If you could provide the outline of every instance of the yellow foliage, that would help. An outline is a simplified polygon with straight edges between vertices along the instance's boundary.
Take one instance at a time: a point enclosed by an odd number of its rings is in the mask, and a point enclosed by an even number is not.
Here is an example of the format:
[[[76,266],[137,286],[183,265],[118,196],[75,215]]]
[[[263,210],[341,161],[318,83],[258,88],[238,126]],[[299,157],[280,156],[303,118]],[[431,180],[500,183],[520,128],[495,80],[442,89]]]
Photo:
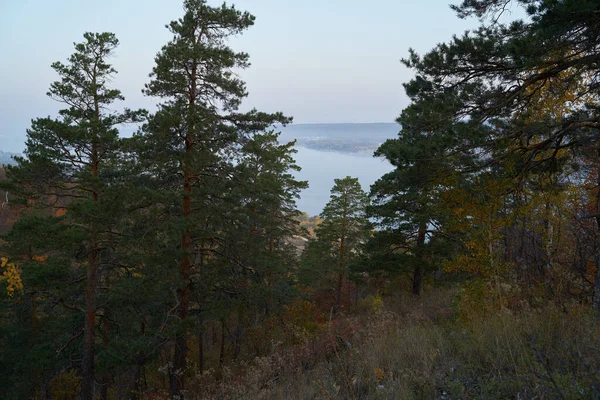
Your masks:
[[[322,317],[315,307],[313,303],[306,301],[298,301],[289,306],[284,306],[283,313],[273,314],[267,319],[263,325],[252,327],[247,330],[247,336],[249,340],[256,348],[265,349],[269,349],[274,343],[280,343],[290,345],[304,344],[316,335],[319,329],[319,321]]]
[[[12,297],[16,292],[22,291],[24,287],[22,283],[21,276],[21,269],[17,265],[13,263],[9,263],[7,258],[4,257],[0,259],[1,262],[0,265],[3,270],[0,276],[0,282],[7,281],[7,288],[6,288],[8,295]]]
[[[314,304],[308,301],[300,301],[288,306],[284,306],[284,311],[283,320],[288,332],[295,339],[291,341],[299,342],[308,337],[312,337],[316,332],[318,328],[318,325],[315,318],[315,308]]]
[[[360,300],[359,305],[359,311],[371,314],[376,314],[383,310],[384,303],[382,297],[378,294],[372,296],[368,296],[365,298]]]
[[[597,102],[597,98],[587,90],[587,85],[592,77],[589,73],[585,74],[581,74],[575,67],[564,70],[555,76],[544,80],[537,84],[527,87],[524,93],[529,99],[526,109],[518,111],[515,115],[524,117],[526,122],[533,122],[542,120],[548,118],[561,119],[566,116],[584,108],[587,103]],[[549,54],[548,61],[551,62],[556,58],[560,59],[566,55],[570,57],[581,57],[572,51],[567,51],[566,54],[559,52]],[[545,69],[540,69],[540,73],[545,72]],[[577,75],[577,79],[572,78]]]
[[[75,370],[70,370],[60,374],[53,379],[50,384],[50,388],[52,395],[52,400],[67,400],[76,399],[78,394],[80,385],[81,379],[77,374]]]
[[[447,261],[445,267],[448,272],[463,271],[473,273],[482,276],[488,277],[497,275],[501,266],[499,254],[502,229],[510,224],[510,216],[506,214],[504,201],[506,197],[507,187],[512,183],[507,180],[501,180],[494,177],[482,175],[476,187],[470,192],[459,188],[445,192],[443,200],[449,209],[454,210],[453,218],[449,225],[449,230],[459,233],[469,232],[469,238],[464,244],[464,252],[452,259]]]

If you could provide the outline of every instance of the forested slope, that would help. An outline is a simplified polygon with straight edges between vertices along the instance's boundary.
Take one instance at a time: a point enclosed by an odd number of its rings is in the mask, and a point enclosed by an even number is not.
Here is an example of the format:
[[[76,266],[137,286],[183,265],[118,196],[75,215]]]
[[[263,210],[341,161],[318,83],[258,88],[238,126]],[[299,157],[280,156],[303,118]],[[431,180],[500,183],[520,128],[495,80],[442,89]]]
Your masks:
[[[248,90],[237,73],[249,67],[249,55],[230,48],[230,40],[253,26],[255,16],[226,4],[216,8],[201,0],[185,0],[182,17],[167,25],[172,39],[159,50],[143,93],[157,100],[155,112],[123,107],[124,96],[113,84],[116,71],[110,62],[120,44],[114,33],[85,33],[67,60],[51,64],[56,76],[47,93],[63,107],[57,115],[33,119],[24,152],[0,179],[3,206],[0,222],[0,397],[8,399],[359,398],[597,398],[600,394],[600,33],[600,4],[595,0],[467,0],[454,8],[460,18],[480,17],[481,28],[449,39],[422,56],[411,50],[404,62],[415,74],[404,86],[411,103],[399,113],[397,137],[383,142],[373,156],[385,158],[394,168],[366,189],[353,176],[341,176],[333,182],[329,201],[318,218],[302,214],[295,202],[308,183],[295,178],[294,143],[281,140],[277,128],[292,120],[278,111],[239,110]],[[508,6],[521,8],[528,18],[503,23]],[[132,137],[122,137],[118,131],[130,122],[141,127]]]

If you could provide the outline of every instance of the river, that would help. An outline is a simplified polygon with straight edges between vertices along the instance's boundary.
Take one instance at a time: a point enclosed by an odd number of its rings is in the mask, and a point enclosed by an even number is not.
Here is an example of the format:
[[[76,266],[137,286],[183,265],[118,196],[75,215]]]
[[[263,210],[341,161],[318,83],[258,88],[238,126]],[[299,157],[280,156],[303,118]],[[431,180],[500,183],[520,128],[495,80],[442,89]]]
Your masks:
[[[371,185],[384,174],[392,170],[392,166],[385,159],[375,158],[368,154],[360,153],[343,153],[327,151],[320,151],[298,146],[295,148],[298,152],[295,156],[296,162],[303,169],[295,175],[298,179],[309,181],[309,188],[303,190],[297,204],[299,209],[311,215],[316,215],[320,213],[325,205],[329,201],[330,191],[334,184],[334,179],[349,176],[358,178],[364,191],[368,193]]]

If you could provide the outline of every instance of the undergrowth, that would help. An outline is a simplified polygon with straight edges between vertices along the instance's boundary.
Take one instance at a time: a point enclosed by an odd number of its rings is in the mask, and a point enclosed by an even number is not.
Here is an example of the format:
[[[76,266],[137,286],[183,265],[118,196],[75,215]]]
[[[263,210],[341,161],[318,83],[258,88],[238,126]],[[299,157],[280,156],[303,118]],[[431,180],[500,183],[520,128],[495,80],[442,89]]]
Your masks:
[[[416,300],[406,296],[387,298],[384,310],[370,307],[370,314],[352,317],[329,319],[312,339],[262,358],[222,369],[219,374],[209,370],[190,381],[187,398],[194,399],[462,399],[468,398],[491,399],[595,399],[600,398],[600,323],[588,308],[576,304],[527,309],[512,312],[506,309],[467,320],[458,317],[451,304],[456,297],[455,291],[439,290]]]

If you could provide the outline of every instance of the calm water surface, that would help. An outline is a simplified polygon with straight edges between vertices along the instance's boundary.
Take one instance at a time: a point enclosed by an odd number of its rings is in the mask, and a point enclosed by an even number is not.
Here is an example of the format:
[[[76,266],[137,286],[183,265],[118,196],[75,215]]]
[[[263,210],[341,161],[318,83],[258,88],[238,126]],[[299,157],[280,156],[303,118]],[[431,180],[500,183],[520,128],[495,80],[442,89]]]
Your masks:
[[[371,185],[384,174],[392,170],[392,166],[385,159],[375,158],[368,154],[346,153],[319,151],[297,146],[298,152],[295,156],[296,162],[303,169],[296,174],[296,178],[309,181],[309,188],[302,191],[301,198],[298,202],[298,208],[310,215],[316,215],[320,213],[325,205],[329,200],[330,191],[334,184],[334,179],[348,176],[357,177],[363,188],[368,194]]]

